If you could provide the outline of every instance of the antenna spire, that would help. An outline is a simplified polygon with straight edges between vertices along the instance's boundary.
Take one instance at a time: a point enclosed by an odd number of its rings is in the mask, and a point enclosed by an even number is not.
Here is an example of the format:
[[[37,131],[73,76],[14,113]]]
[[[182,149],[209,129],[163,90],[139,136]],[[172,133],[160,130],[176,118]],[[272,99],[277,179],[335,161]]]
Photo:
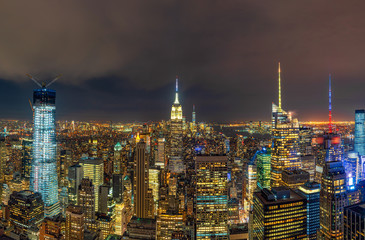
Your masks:
[[[329,74],[329,133],[332,133],[332,105],[331,100],[332,96],[331,89],[331,74]]]
[[[178,93],[178,76],[176,76],[176,89],[175,96],[175,100],[174,104],[179,104]]]
[[[278,68],[278,89],[279,93],[278,94],[279,100],[278,105],[279,103],[278,107],[281,111],[281,78],[280,74],[281,74],[280,62],[279,61]]]

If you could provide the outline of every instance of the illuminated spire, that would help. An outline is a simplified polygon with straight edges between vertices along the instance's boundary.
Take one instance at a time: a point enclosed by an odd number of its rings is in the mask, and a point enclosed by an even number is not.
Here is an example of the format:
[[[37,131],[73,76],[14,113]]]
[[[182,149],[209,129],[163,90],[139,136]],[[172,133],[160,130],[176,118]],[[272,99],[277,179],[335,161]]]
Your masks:
[[[332,133],[332,111],[331,96],[332,98],[331,93],[331,74],[329,74],[329,133]]]
[[[192,119],[192,122],[195,123],[196,122],[196,118],[195,120],[196,116],[195,109],[195,105],[193,105]]]
[[[174,104],[179,104],[178,93],[178,76],[176,76],[176,87],[175,100]]]
[[[278,107],[281,111],[281,79],[280,75],[281,71],[280,67],[280,63],[279,61],[278,74],[278,82],[279,82],[278,84],[279,88],[279,92],[278,96],[279,98]]]

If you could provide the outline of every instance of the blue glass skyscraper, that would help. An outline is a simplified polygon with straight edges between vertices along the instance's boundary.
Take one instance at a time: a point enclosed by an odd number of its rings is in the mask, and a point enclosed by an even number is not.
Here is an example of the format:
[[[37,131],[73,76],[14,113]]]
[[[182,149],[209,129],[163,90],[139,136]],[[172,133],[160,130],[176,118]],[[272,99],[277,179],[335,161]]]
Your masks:
[[[304,196],[307,200],[307,239],[317,239],[317,230],[319,229],[320,225],[320,184],[316,182],[308,182],[298,188],[300,194]]]
[[[56,137],[55,114],[55,105],[56,91],[47,88],[44,84],[40,89],[35,89],[33,95],[34,124],[33,131],[33,156],[31,168],[30,190],[41,194],[45,207],[45,216],[47,217],[56,215],[60,212],[58,198],[58,182],[56,156]]]
[[[364,127],[365,119],[365,110],[363,109],[361,110],[356,110],[355,113],[355,138],[354,151],[359,153],[360,156],[365,156],[365,125]]]

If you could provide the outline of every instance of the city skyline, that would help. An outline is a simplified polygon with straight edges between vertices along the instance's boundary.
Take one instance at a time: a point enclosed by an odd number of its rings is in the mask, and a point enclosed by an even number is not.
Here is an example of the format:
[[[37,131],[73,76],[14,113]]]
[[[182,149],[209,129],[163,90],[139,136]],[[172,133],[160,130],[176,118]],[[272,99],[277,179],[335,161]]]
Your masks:
[[[0,96],[1,118],[32,120],[28,101],[35,86],[24,74],[30,73],[42,80],[51,79],[59,73],[63,73],[63,78],[51,86],[58,94],[56,120],[69,120],[156,121],[169,118],[169,107],[174,98],[174,79],[177,74],[180,80],[180,99],[186,118],[190,120],[192,109],[195,104],[197,121],[217,121],[222,122],[252,120],[269,121],[271,102],[277,103],[277,63],[281,61],[282,75],[282,107],[293,113],[300,121],[317,120],[327,121],[327,88],[328,74],[332,74],[333,100],[333,121],[354,120],[353,114],[355,110],[364,108],[365,98],[361,91],[365,86],[362,80],[365,74],[361,64],[364,35],[360,32],[364,22],[361,11],[364,2],[345,6],[338,1],[324,2],[288,3],[284,5],[270,2],[258,3],[217,2],[208,4],[203,1],[196,4],[197,11],[190,11],[190,3],[170,2],[143,3],[138,1],[105,4],[93,3],[84,8],[81,4],[58,3],[54,5],[36,1],[19,9],[18,3],[5,3],[0,12],[0,18],[6,38],[0,39],[0,85],[2,90]]]

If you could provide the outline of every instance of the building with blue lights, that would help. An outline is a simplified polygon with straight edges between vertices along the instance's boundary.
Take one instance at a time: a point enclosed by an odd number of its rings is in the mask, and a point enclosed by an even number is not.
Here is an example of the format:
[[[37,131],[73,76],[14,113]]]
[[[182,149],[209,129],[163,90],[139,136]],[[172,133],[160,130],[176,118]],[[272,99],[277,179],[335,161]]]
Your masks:
[[[41,194],[45,207],[44,209],[46,217],[51,217],[60,213],[58,197],[58,181],[56,157],[56,137],[55,114],[56,107],[55,106],[56,92],[43,86],[42,88],[34,90],[33,97],[34,122],[33,133],[33,156],[31,168],[30,190]]]
[[[307,239],[317,239],[317,230],[319,229],[320,225],[320,184],[315,182],[308,182],[298,188],[300,194],[304,196],[307,200]]]
[[[364,127],[365,119],[365,110],[363,109],[359,110],[356,110],[355,113],[355,138],[354,151],[358,153],[362,156],[365,156],[365,125]]]

